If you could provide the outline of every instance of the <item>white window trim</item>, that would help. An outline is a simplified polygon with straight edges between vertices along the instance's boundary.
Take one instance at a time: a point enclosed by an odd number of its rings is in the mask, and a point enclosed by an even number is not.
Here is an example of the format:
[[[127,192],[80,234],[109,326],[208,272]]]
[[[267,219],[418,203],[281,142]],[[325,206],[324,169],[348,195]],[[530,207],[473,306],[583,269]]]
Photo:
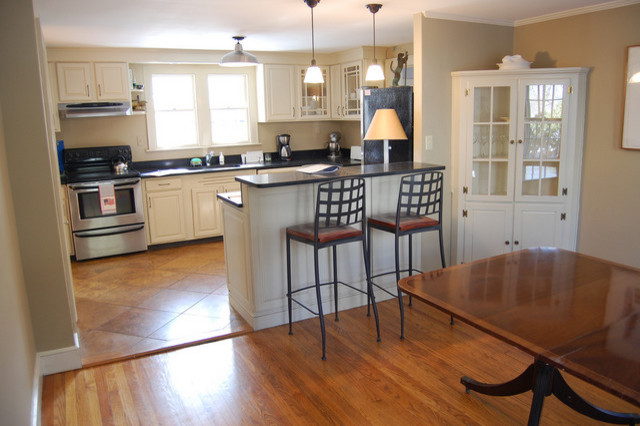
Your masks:
[[[145,97],[147,101],[147,112],[148,152],[185,151],[195,151],[199,152],[211,148],[231,148],[260,145],[258,139],[258,119],[256,71],[255,67],[225,68],[215,64],[142,64],[145,86]],[[152,83],[151,74],[194,74],[196,87],[196,106],[198,145],[167,148],[158,148],[156,144],[155,116],[152,103]],[[249,103],[249,141],[236,144],[213,144],[211,140],[211,128],[208,99],[207,82],[207,74],[242,74],[247,75]]]

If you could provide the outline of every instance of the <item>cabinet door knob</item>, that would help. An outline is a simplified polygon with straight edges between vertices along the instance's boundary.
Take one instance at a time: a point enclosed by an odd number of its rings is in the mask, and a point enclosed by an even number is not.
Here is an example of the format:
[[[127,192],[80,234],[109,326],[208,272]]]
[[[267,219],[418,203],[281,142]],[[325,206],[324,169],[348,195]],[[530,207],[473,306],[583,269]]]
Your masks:
[[[514,245],[519,245],[519,241],[517,240],[515,240],[514,243]]]
[[[511,243],[509,241],[505,241],[505,245],[509,245]]]
[[[87,96],[90,96],[89,90],[89,86],[87,83],[86,88]]]
[[[101,86],[102,85],[98,84],[98,88],[99,96],[102,96],[101,91]]]
[[[514,144],[516,142],[514,140],[510,140],[510,144]]]
[[[522,144],[523,143],[522,139],[519,139],[518,142],[518,144]]]

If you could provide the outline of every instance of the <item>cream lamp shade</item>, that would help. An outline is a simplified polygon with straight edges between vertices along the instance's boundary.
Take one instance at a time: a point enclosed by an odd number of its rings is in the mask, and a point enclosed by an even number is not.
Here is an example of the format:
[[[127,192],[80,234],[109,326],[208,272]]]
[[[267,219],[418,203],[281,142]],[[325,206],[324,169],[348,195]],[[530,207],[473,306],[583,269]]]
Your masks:
[[[383,151],[383,156],[385,165],[389,162],[389,140],[404,140],[408,139],[406,134],[395,110],[393,109],[377,109],[364,138],[366,140],[384,140]]]

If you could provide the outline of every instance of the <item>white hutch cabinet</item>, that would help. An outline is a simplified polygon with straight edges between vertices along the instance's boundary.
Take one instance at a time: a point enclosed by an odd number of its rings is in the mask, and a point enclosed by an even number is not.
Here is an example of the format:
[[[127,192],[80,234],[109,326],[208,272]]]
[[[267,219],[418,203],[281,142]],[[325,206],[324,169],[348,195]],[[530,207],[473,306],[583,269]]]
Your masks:
[[[538,69],[453,72],[453,168],[458,174],[454,177],[453,198],[456,209],[453,220],[457,222],[457,261],[464,262],[535,246],[552,246],[575,251],[577,241],[585,108],[587,68],[558,68],[554,69]]]

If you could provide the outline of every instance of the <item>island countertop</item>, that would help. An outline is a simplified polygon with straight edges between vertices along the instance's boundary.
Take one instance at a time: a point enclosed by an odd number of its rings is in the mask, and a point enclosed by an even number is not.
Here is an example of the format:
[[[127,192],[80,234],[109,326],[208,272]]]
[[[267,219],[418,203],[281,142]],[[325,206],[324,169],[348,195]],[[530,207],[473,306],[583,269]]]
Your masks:
[[[386,164],[372,164],[357,166],[345,166],[339,167],[336,171],[328,173],[315,173],[311,174],[298,171],[284,173],[237,176],[236,181],[258,188],[265,188],[306,184],[320,182],[343,177],[373,177],[385,175],[393,175],[415,173],[423,171],[445,170],[444,166],[435,164],[412,162],[397,162]]]

